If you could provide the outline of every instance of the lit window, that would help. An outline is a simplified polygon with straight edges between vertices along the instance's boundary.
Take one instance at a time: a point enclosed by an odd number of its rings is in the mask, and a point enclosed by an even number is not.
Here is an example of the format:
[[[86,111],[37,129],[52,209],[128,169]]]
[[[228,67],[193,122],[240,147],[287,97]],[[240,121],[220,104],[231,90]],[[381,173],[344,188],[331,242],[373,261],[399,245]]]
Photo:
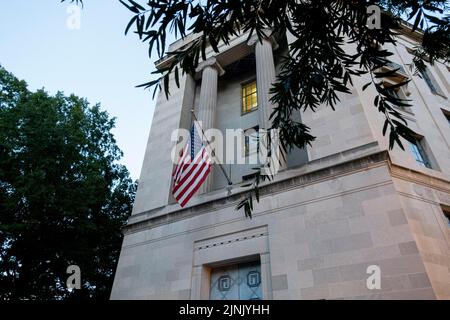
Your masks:
[[[244,139],[245,137],[244,146],[244,154],[246,158],[250,155],[258,152],[258,146],[259,148],[258,139],[258,134],[259,126],[255,126],[255,127],[248,129],[244,131]]]
[[[421,141],[417,140],[414,143],[410,142],[409,144],[411,153],[415,159],[417,163],[424,167],[430,168],[431,170],[431,166],[430,163],[422,146]]]
[[[256,109],[257,109],[257,92],[256,81],[252,82],[244,85],[242,85],[242,114],[247,113]]]

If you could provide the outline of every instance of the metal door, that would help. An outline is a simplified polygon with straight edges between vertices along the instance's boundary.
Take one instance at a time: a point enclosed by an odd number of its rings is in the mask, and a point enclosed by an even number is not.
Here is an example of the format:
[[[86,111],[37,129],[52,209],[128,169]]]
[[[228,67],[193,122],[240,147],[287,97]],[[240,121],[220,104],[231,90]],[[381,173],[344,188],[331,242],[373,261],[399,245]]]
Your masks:
[[[261,271],[260,262],[254,262],[252,263],[244,263],[221,268],[213,269],[211,273],[210,294],[210,300],[262,300]]]

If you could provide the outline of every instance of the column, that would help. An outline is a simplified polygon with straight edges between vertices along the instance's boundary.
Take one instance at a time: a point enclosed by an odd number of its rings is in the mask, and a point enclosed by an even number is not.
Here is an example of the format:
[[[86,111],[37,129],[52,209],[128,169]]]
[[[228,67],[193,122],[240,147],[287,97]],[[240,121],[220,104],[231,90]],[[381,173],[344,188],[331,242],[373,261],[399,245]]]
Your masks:
[[[259,123],[260,129],[268,129],[272,127],[272,122],[269,118],[273,111],[275,106],[270,100],[271,97],[270,90],[276,79],[275,67],[273,54],[274,46],[276,50],[278,45],[272,37],[265,38],[260,41],[255,37],[250,40],[248,44],[251,45],[255,44],[256,71],[257,85],[258,112],[259,116]],[[282,162],[280,166],[281,170],[287,168],[287,163],[281,158]]]
[[[203,130],[205,131],[209,129],[214,128],[217,104],[217,93],[218,77],[224,73],[224,71],[218,63],[215,58],[211,58],[201,63],[200,63],[196,71],[202,73],[201,88],[197,116],[198,120],[201,121]],[[200,188],[199,193],[206,193],[211,191],[213,171],[212,169],[204,183]]]
[[[257,85],[257,89],[258,107],[260,128],[267,129],[271,128],[271,122],[269,118],[275,106],[270,101],[270,96],[269,92],[272,84],[276,78],[272,44],[269,39],[263,39],[262,42],[256,39],[255,50],[256,63]]]

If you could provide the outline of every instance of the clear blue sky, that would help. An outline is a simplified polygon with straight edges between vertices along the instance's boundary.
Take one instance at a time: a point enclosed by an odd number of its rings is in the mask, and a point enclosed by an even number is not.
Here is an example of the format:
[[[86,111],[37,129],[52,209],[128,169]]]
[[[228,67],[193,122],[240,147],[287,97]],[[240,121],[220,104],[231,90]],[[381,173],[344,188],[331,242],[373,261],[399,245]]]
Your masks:
[[[26,81],[31,90],[42,88],[53,94],[59,90],[68,95],[72,93],[85,98],[92,104],[100,102],[103,110],[107,110],[110,115],[117,117],[114,133],[119,146],[125,152],[122,161],[129,169],[131,176],[135,179],[139,177],[155,104],[150,93],[134,86],[149,79],[151,70],[154,70],[153,61],[148,58],[147,45],[141,44],[134,34],[124,35],[124,30],[132,14],[116,0],[86,0],[81,13],[81,28],[77,30],[70,30],[66,23],[69,16],[67,9],[70,4],[62,3],[58,0],[1,0],[0,5],[0,64],[17,77]]]

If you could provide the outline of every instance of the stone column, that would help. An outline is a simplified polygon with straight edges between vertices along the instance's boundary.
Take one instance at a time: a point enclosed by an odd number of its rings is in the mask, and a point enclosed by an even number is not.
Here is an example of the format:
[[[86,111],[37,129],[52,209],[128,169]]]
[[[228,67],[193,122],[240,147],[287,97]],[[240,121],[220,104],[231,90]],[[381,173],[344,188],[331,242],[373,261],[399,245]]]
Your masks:
[[[259,118],[260,128],[267,129],[271,128],[271,122],[269,118],[275,106],[270,101],[270,96],[269,92],[272,84],[276,79],[272,42],[268,39],[263,39],[262,42],[256,40],[255,47],[256,66],[257,82],[257,93]]]
[[[203,130],[205,131],[209,129],[214,128],[217,104],[217,93],[218,77],[224,74],[224,71],[214,57],[200,63],[196,71],[201,72],[202,76],[199,102],[197,114],[198,121],[201,121]],[[204,183],[200,188],[199,193],[206,193],[211,191],[213,170],[211,171]]]
[[[272,127],[272,122],[269,118],[273,111],[275,106],[270,100],[271,97],[270,90],[276,78],[273,50],[279,46],[272,37],[262,39],[262,42],[255,36],[249,41],[248,45],[255,45],[256,70],[257,86],[257,99],[258,103],[259,125],[260,129],[268,129]],[[286,161],[282,161],[279,169],[285,169],[287,165]]]

